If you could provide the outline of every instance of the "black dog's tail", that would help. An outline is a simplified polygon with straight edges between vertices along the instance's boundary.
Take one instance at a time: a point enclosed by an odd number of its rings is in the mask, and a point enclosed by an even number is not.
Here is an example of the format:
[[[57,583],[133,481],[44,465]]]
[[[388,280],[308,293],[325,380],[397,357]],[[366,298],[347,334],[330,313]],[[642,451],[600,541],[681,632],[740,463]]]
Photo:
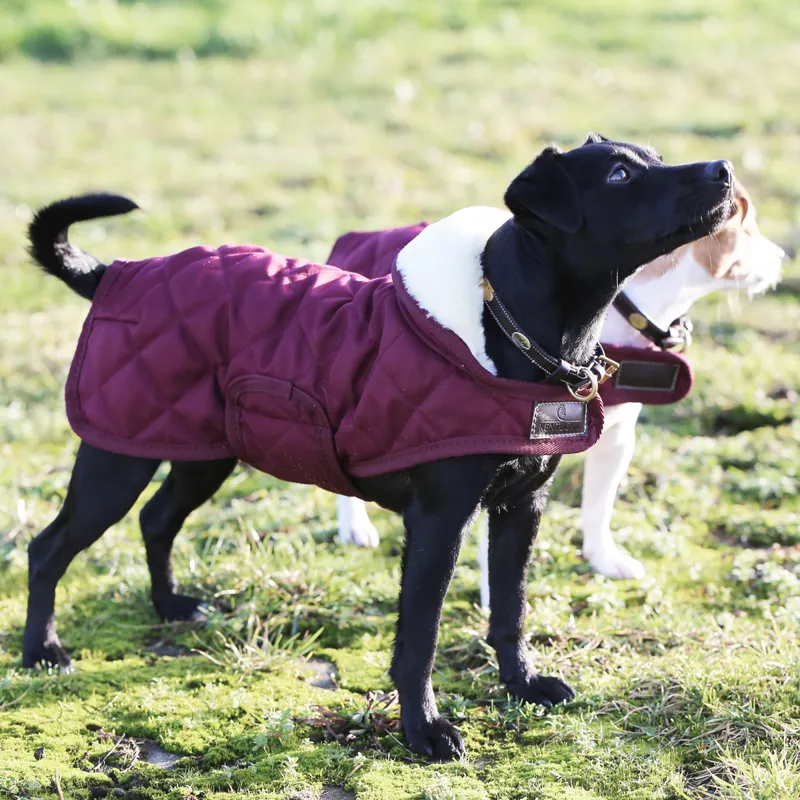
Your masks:
[[[43,271],[62,280],[79,295],[91,301],[93,297],[106,266],[90,255],[70,243],[67,236],[70,225],[83,221],[127,213],[138,208],[137,204],[123,196],[99,193],[84,195],[59,201],[44,207],[37,212],[29,227],[30,254]]]

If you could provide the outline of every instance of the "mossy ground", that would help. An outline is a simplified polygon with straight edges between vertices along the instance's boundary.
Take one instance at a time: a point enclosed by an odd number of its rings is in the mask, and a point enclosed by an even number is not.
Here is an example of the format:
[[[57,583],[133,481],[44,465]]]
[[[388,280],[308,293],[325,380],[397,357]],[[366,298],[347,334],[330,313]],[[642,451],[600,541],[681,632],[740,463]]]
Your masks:
[[[800,381],[798,270],[790,263],[785,289],[748,303],[709,298],[697,312],[697,390],[679,407],[647,410],[615,518],[620,540],[648,565],[643,583],[614,583],[592,575],[578,556],[579,458],[564,462],[531,569],[529,632],[541,670],[562,674],[578,691],[576,702],[548,714],[507,702],[482,636],[475,543],[466,545],[447,603],[435,679],[440,706],[466,735],[468,762],[430,766],[405,750],[387,675],[399,570],[400,524],[391,514],[374,513],[383,539],[378,553],[337,547],[333,497],[240,469],[212,502],[192,516],[175,550],[181,585],[216,609],[203,631],[157,624],[134,513],[75,561],[58,592],[59,629],[77,664],[73,675],[25,672],[19,664],[26,591],[26,542],[52,518],[64,496],[76,443],[66,423],[61,390],[86,306],[60,285],[36,275],[24,254],[24,226],[36,204],[92,188],[133,195],[146,212],[76,230],[75,237],[102,258],[172,252],[189,244],[251,241],[322,260],[339,231],[404,224],[474,203],[498,204],[508,179],[548,140],[573,145],[589,130],[654,144],[670,161],[729,157],[757,201],[762,228],[793,255],[800,236],[799,5],[782,2],[637,3],[413,2],[73,2],[9,0],[0,27],[0,268],[0,429],[0,796],[83,798],[309,798],[342,786],[361,800],[507,798],[792,798],[800,796],[800,603],[797,394]],[[334,663],[337,689],[315,687],[304,657]],[[171,771],[147,763],[148,741],[179,757]]]

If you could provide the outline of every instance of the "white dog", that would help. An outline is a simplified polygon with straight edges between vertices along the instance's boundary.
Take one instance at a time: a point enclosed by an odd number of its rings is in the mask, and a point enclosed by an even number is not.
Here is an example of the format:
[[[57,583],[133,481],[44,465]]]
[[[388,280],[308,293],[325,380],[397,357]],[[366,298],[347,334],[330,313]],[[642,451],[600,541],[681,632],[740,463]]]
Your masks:
[[[738,210],[720,232],[683,247],[652,262],[632,279],[624,292],[628,300],[655,329],[668,330],[671,323],[687,313],[693,303],[711,292],[744,289],[751,295],[764,291],[779,281],[783,251],[759,232],[754,205],[744,188],[737,182],[736,191]],[[610,526],[614,502],[620,482],[627,470],[634,452],[636,423],[642,403],[625,403],[606,408],[604,432],[596,445],[585,454],[581,522],[583,537],[583,555],[595,571],[614,578],[640,578],[646,573],[642,563],[617,546],[613,538]],[[355,498],[339,496],[337,504],[339,540],[365,547],[376,547],[380,538],[369,517],[364,502]],[[603,327],[601,339],[604,344],[649,347],[651,340],[633,326],[621,312],[612,307]],[[486,522],[483,517],[479,558],[481,565],[481,603],[488,607],[487,552]]]

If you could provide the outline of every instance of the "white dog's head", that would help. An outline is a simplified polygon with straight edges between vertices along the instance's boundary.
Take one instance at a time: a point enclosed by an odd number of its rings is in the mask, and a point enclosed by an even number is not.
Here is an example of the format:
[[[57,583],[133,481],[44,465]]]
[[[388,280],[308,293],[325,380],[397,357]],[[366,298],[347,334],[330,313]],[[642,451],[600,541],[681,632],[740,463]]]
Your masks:
[[[690,284],[704,289],[703,293],[723,290],[744,289],[752,296],[776,285],[781,275],[781,262],[785,255],[782,249],[761,234],[756,221],[756,212],[753,202],[742,184],[736,180],[735,187],[736,209],[725,225],[716,233],[684,246],[675,251],[652,262],[636,278],[644,281],[661,276],[672,270],[690,273],[685,276]]]

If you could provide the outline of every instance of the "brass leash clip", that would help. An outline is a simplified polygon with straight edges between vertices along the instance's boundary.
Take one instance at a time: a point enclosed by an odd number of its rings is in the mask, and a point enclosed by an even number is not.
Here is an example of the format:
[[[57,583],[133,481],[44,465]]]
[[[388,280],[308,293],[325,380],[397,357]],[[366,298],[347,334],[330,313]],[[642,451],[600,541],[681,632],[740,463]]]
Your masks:
[[[599,383],[602,385],[616,373],[619,368],[620,364],[612,359],[604,355],[598,357],[598,360],[604,368],[604,375],[600,378]]]

